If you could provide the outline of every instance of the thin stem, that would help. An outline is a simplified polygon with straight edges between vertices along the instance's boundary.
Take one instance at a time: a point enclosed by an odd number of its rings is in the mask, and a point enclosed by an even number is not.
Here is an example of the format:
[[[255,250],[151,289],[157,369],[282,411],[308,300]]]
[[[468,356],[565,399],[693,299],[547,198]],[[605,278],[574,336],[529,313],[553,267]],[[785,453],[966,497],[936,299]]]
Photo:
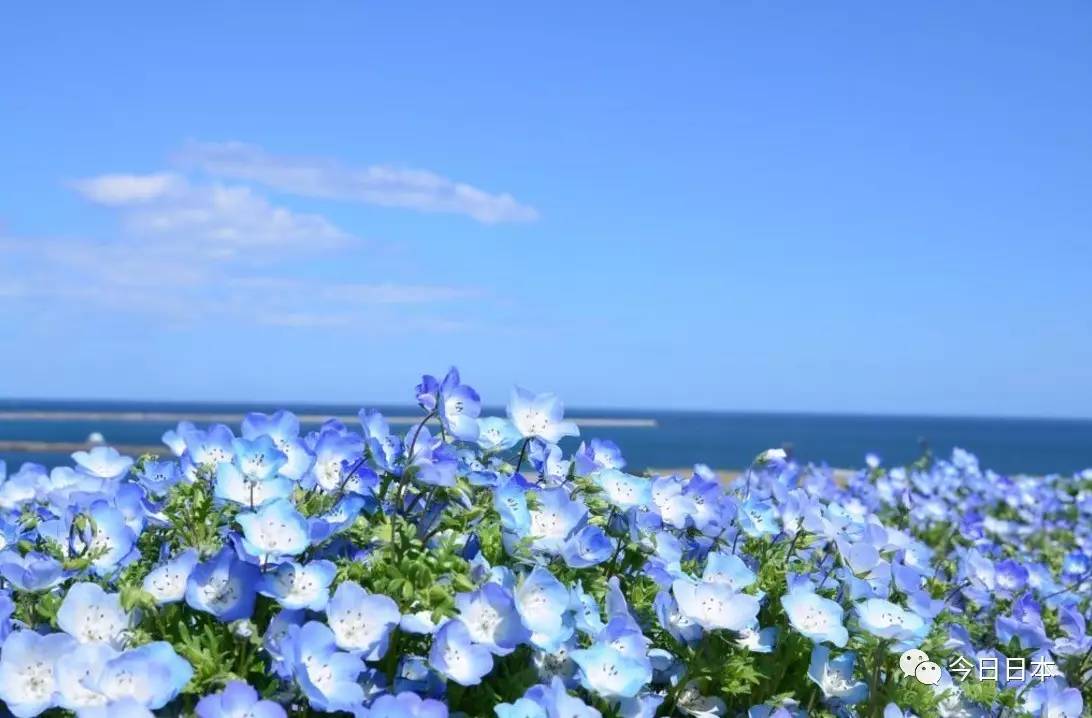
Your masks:
[[[521,468],[523,461],[525,457],[530,438],[525,438],[523,442],[513,474],[513,475],[518,474]]]

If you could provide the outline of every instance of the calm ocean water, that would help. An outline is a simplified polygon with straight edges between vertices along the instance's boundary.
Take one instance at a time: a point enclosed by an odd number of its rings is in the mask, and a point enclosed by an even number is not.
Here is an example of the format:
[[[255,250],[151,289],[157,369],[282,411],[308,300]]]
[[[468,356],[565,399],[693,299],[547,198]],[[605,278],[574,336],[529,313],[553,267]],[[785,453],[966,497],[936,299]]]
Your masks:
[[[983,465],[1006,473],[1074,472],[1092,466],[1092,420],[1005,419],[642,411],[596,411],[571,409],[571,417],[649,418],[656,421],[656,427],[602,426],[584,428],[584,437],[611,438],[621,446],[632,468],[682,468],[701,461],[721,470],[744,467],[763,449],[790,444],[798,459],[840,467],[860,467],[866,452],[878,452],[887,464],[907,463],[920,455],[922,439],[939,455],[947,455],[955,445],[977,453]],[[93,432],[100,432],[110,444],[157,445],[164,430],[174,427],[172,421],[62,420],[11,416],[0,419],[0,442],[82,442]],[[164,403],[140,404],[110,402],[16,401],[0,401],[0,413],[76,411],[119,412],[243,413],[251,410],[270,411],[278,407],[258,405]],[[0,450],[0,459],[7,461],[9,473],[23,461],[35,461],[51,465],[68,462],[67,452]],[[297,405],[288,407],[299,413],[330,415],[356,414],[356,406]],[[413,415],[413,409],[402,407],[377,407],[389,415]]]

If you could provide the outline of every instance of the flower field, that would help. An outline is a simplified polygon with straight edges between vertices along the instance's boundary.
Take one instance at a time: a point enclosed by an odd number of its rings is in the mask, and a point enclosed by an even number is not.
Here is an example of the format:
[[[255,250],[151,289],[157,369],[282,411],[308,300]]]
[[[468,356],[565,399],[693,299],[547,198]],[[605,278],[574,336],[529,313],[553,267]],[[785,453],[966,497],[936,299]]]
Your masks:
[[[568,456],[558,443],[580,433],[555,396],[514,389],[504,417],[483,417],[479,395],[453,369],[442,379],[426,376],[415,389],[422,417],[404,436],[393,435],[381,414],[361,410],[359,425],[330,421],[307,433],[291,413],[249,414],[240,427],[180,425],[162,437],[173,458],[123,456],[107,446],[73,454],[74,467],[0,467],[0,715],[179,716],[254,718],[335,714],[374,718],[469,716],[520,718],[703,716],[793,717],[800,716],[1023,716],[1079,718],[1092,703],[1092,637],[1086,629],[1092,598],[1092,474],[1009,478],[984,469],[967,451],[889,469],[873,456],[846,480],[771,449],[728,486],[700,463],[689,476],[628,474],[621,450],[605,438],[571,438]]]

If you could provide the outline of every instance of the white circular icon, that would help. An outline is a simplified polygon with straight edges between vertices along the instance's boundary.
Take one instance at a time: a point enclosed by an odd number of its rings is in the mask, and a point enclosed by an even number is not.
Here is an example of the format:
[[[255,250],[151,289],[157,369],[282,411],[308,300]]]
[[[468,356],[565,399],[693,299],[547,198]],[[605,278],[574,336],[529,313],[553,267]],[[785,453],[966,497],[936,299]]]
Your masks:
[[[901,669],[906,676],[913,677],[918,666],[930,660],[928,656],[923,650],[913,648],[906,651],[900,656],[899,663]]]
[[[918,681],[926,685],[935,685],[941,680],[941,671],[940,667],[937,663],[930,661],[925,661],[917,666],[914,674]]]

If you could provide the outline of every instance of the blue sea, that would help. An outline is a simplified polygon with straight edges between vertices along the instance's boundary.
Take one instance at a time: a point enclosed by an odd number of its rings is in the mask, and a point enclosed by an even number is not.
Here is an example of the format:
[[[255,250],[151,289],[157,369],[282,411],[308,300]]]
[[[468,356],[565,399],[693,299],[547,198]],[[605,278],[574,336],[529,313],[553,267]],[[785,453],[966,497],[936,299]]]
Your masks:
[[[1092,466],[1092,420],[960,418],[802,414],[592,410],[570,409],[571,419],[597,419],[599,424],[582,428],[583,437],[611,438],[620,445],[632,469],[688,467],[700,461],[720,470],[746,467],[758,453],[768,448],[790,447],[797,459],[849,468],[861,466],[866,452],[877,452],[888,465],[907,463],[919,457],[926,444],[936,455],[948,455],[955,445],[977,453],[983,466],[1005,473],[1075,472]],[[149,412],[190,415],[217,414],[240,416],[247,411],[271,411],[279,407],[258,404],[148,403],[0,400],[0,458],[7,462],[9,473],[25,460],[54,465],[69,462],[70,444],[85,442],[92,432],[101,433],[107,443],[136,449],[159,444],[163,432],[175,425],[174,417],[127,420],[120,413]],[[303,415],[355,415],[357,406],[298,405],[286,407]],[[389,416],[414,416],[413,407],[376,407]],[[485,413],[503,413],[498,408]],[[404,432],[406,425],[393,427]],[[575,441],[563,448],[575,448]]]

